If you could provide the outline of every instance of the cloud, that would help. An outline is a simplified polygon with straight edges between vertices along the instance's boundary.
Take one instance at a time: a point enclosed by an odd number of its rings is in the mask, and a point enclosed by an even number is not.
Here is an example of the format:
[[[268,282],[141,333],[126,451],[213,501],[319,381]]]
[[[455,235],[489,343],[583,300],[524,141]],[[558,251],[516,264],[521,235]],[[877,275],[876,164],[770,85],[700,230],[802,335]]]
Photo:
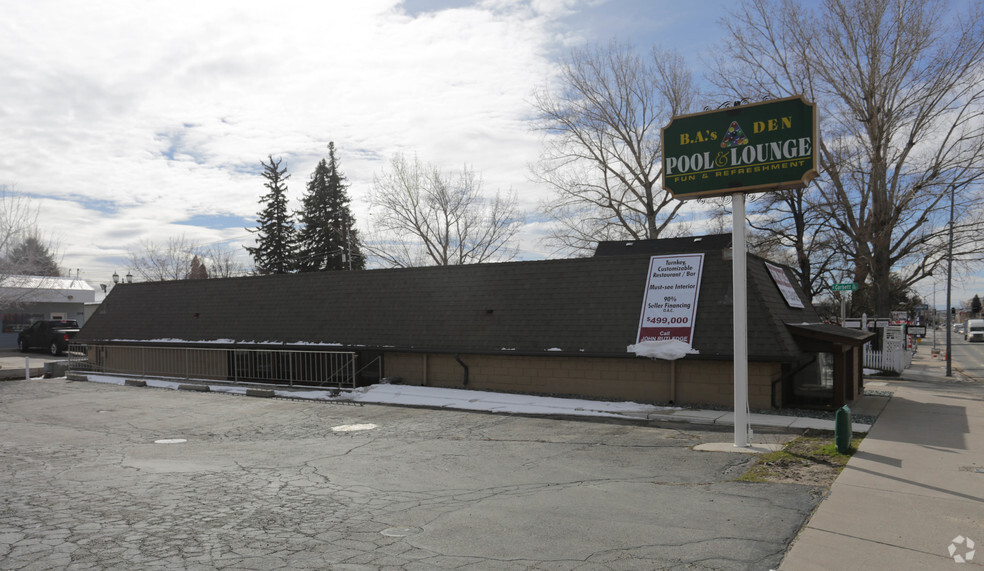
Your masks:
[[[84,272],[146,239],[166,240],[170,232],[185,232],[192,241],[215,241],[217,229],[186,224],[216,217],[255,217],[262,188],[259,160],[283,156],[291,174],[291,196],[296,200],[330,139],[335,141],[359,219],[367,218],[363,200],[373,176],[394,152],[415,152],[424,160],[453,168],[466,164],[483,173],[487,191],[516,189],[524,200],[541,191],[527,182],[526,164],[536,156],[540,139],[526,125],[530,90],[553,72],[549,57],[556,18],[569,14],[576,2],[481,2],[452,9],[417,10],[392,0],[335,3],[281,2],[105,2],[82,4],[43,0],[9,5],[0,26],[0,129],[0,181],[40,200],[43,223],[62,236],[66,265],[82,266]]]

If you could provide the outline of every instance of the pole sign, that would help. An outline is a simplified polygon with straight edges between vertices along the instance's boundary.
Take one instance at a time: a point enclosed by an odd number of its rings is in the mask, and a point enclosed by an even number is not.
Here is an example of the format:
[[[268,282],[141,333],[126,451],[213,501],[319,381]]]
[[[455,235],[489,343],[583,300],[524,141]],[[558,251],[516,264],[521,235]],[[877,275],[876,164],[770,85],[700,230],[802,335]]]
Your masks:
[[[705,197],[803,187],[817,175],[818,160],[815,105],[798,96],[760,103],[674,117],[662,131],[663,151],[663,188],[680,200]]]
[[[831,287],[832,291],[858,291],[858,283],[845,283],[835,284]]]
[[[679,340],[691,345],[701,281],[704,254],[683,254],[679,255],[657,256],[651,257],[637,339],[637,343],[649,341]]]

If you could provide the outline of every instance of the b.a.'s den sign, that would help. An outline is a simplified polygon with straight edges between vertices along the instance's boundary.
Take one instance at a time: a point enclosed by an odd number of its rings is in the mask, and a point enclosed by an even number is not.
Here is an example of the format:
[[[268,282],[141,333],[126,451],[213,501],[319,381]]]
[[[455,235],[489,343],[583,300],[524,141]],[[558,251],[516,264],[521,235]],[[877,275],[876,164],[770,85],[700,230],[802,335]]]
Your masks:
[[[804,186],[817,175],[816,116],[815,106],[800,96],[676,117],[663,129],[663,187],[678,199],[723,195],[738,192],[759,192]]]

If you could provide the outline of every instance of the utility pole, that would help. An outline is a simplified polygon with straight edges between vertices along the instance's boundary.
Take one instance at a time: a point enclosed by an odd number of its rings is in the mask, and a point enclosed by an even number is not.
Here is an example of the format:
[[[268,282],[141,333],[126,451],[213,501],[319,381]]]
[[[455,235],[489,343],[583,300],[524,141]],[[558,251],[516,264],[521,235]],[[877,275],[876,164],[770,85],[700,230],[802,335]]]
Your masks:
[[[953,241],[954,209],[954,185],[950,184],[950,191],[951,205],[950,212],[949,235],[948,256],[946,309],[947,315],[946,348],[946,368],[945,377],[952,377],[952,347],[951,343],[953,310],[952,309],[952,275]]]

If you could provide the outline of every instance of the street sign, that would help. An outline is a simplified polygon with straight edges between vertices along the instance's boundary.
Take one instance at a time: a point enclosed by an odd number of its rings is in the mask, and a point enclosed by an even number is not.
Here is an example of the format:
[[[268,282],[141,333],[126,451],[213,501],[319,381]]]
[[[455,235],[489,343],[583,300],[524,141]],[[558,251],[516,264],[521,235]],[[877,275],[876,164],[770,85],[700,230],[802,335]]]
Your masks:
[[[921,304],[915,306],[915,310],[920,311],[925,311],[929,309],[929,305],[927,304]]]
[[[858,290],[858,283],[844,283],[834,284],[831,289],[834,291],[854,291]]]
[[[754,192],[763,192],[803,187],[818,174],[817,125],[815,106],[801,96],[780,99],[675,117],[662,130],[663,152],[663,188],[679,200]]]

